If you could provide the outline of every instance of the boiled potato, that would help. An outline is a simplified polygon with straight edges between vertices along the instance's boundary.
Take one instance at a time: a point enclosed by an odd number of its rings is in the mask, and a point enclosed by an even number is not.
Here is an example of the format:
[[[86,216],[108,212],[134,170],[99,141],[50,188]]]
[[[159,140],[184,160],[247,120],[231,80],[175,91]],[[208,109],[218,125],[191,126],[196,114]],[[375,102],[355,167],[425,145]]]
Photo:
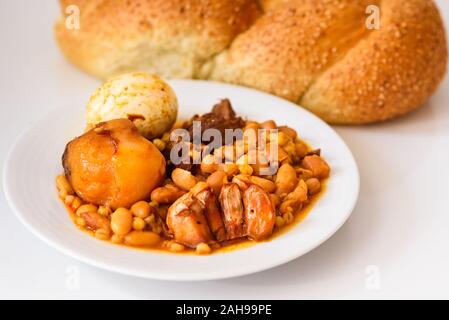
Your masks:
[[[112,78],[95,91],[88,103],[86,113],[86,118],[88,126],[92,127],[101,122],[107,121],[120,118],[126,118],[132,121],[143,136],[149,139],[152,139],[160,136],[171,128],[176,120],[178,108],[177,98],[174,92],[169,85],[158,77],[144,72],[134,72],[125,74]]]
[[[165,176],[165,159],[158,149],[149,141],[140,135],[133,123],[127,119],[118,119],[102,123],[69,143],[62,158],[66,176],[76,193],[86,202],[95,204],[108,206],[112,208],[129,207],[137,201],[148,199],[152,190],[159,186]]]

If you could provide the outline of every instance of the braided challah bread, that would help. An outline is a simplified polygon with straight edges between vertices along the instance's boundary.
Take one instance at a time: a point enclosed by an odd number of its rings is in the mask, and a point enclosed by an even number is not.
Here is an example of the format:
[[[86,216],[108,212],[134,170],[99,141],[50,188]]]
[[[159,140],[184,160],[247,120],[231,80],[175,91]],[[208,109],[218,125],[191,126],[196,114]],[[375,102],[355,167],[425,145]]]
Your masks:
[[[216,80],[248,86],[274,94],[299,104],[331,123],[352,124],[368,123],[392,118],[406,113],[422,105],[438,86],[445,73],[447,61],[446,37],[439,12],[431,0],[189,0],[61,0],[62,14],[55,27],[57,40],[65,56],[76,65],[100,78],[106,78],[121,73],[139,70],[152,72],[166,78],[187,78]],[[80,9],[80,29],[66,26],[66,7],[74,4]],[[367,28],[368,8],[374,5],[380,10],[380,24],[378,29]]]

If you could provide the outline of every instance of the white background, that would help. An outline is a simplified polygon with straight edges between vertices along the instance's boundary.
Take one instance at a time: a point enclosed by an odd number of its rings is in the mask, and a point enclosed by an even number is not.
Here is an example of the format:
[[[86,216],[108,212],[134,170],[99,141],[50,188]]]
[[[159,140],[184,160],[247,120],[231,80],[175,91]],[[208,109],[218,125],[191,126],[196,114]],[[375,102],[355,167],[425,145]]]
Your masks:
[[[357,206],[351,217],[338,233],[317,249],[301,258],[280,267],[254,275],[227,280],[192,283],[153,281],[119,275],[91,267],[66,256],[47,246],[26,230],[15,217],[5,201],[2,189],[0,193],[0,298],[69,298],[226,299],[385,298],[449,298],[449,77],[445,81],[425,107],[401,119],[383,124],[360,127],[335,127],[353,151],[361,172],[361,195]],[[83,106],[99,82],[68,64],[61,56],[53,40],[52,25],[58,13],[57,1],[2,0],[0,4],[0,163],[2,169],[7,152],[18,135],[29,127],[47,111],[65,105],[67,96]],[[447,26],[449,24],[449,3],[444,0],[438,1]],[[73,281],[78,274],[79,281]]]

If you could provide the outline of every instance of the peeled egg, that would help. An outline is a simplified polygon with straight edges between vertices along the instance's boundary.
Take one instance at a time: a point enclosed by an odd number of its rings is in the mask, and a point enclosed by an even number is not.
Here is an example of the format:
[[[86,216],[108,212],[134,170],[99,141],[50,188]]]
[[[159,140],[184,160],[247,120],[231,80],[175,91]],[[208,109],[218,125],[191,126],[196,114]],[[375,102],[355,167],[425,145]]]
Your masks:
[[[89,127],[93,127],[98,123],[121,118],[125,118],[131,120],[137,128],[141,135],[149,139],[155,138],[160,136],[171,128],[176,120],[178,108],[178,103],[177,98],[173,90],[168,84],[158,77],[144,72],[136,72],[120,75],[109,80],[96,90],[90,99],[87,106],[86,117],[87,123]]]

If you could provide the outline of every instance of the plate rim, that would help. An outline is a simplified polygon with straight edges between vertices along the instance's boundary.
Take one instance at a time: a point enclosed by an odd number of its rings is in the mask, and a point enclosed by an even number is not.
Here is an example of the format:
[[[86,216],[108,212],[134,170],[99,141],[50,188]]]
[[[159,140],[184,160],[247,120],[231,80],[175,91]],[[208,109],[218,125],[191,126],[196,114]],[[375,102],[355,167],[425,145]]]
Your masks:
[[[13,200],[10,187],[11,180],[10,176],[12,173],[10,169],[12,162],[14,153],[18,147],[37,124],[42,122],[51,115],[67,108],[53,108],[37,119],[16,138],[6,155],[3,168],[3,189],[7,203],[21,223],[33,234],[38,238],[51,247],[69,256],[89,265],[110,271],[126,275],[149,279],[167,280],[174,281],[202,281],[223,279],[239,277],[260,272],[274,268],[296,259],[312,251],[330,239],[347,221],[356,207],[360,193],[360,174],[358,166],[353,154],[347,144],[337,132],[328,124],[308,110],[301,106],[289,101],[273,95],[251,88],[212,81],[198,80],[172,79],[167,81],[171,86],[174,82],[181,85],[184,84],[215,85],[251,92],[258,95],[267,96],[280,102],[300,109],[329,129],[340,142],[345,149],[352,166],[354,177],[353,195],[344,216],[332,229],[326,236],[321,238],[310,245],[294,252],[294,253],[282,259],[276,259],[271,262],[264,263],[262,266],[249,269],[244,269],[240,272],[229,274],[225,272],[219,276],[212,274],[208,276],[207,273],[201,273],[201,276],[180,277],[175,274],[157,274],[157,276],[153,276],[138,270],[130,270],[125,266],[105,264],[105,262],[93,259],[84,255],[79,251],[68,246],[54,241],[47,237],[44,232],[37,229],[29,222]]]

